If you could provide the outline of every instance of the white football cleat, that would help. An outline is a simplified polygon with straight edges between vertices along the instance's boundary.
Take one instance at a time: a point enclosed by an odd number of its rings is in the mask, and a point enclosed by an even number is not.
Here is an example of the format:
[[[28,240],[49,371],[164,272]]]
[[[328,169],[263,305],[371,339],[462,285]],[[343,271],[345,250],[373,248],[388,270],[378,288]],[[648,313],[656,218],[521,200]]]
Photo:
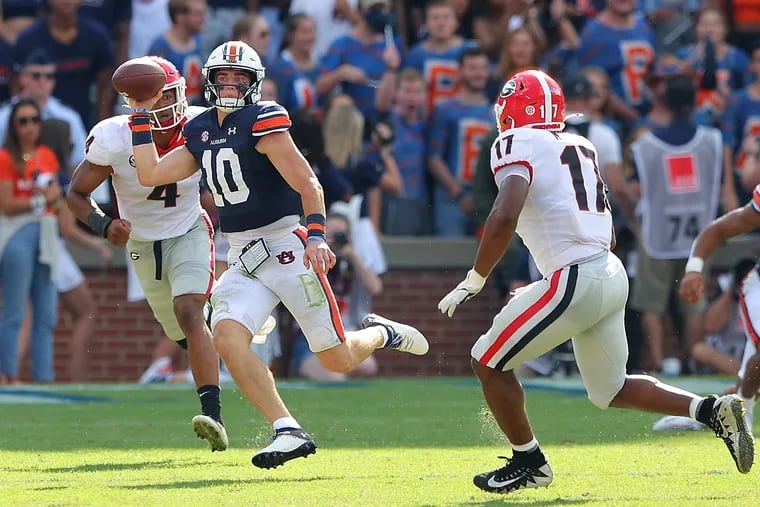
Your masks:
[[[198,437],[208,441],[211,451],[223,451],[227,449],[228,445],[228,438],[224,426],[221,422],[217,421],[211,417],[204,415],[198,415],[192,418],[192,427]]]
[[[739,396],[731,394],[720,397],[715,400],[709,423],[710,428],[715,432],[716,436],[722,439],[728,448],[739,472],[745,474],[749,472],[754,462],[754,437],[751,430],[747,426],[743,401]]]
[[[280,431],[276,433],[271,444],[258,452],[252,458],[252,464],[259,468],[275,468],[290,460],[301,457],[305,457],[316,452],[316,444],[310,435],[301,429],[289,429]]]
[[[365,316],[362,320],[363,327],[380,326],[384,327],[388,335],[388,339],[384,348],[389,348],[417,355],[423,355],[427,353],[429,349],[429,345],[423,334],[415,328],[409,325],[400,323],[371,313]]]

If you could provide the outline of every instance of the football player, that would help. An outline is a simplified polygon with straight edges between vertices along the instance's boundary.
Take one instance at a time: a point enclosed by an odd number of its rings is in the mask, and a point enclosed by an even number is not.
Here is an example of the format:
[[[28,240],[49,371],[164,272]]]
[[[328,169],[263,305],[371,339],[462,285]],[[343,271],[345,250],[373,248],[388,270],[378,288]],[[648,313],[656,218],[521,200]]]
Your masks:
[[[760,184],[753,191],[752,201],[744,206],[720,217],[708,224],[695,239],[680,287],[679,292],[682,298],[690,304],[701,298],[704,291],[704,277],[702,273],[705,261],[724,241],[744,233],[749,233],[760,227]],[[746,422],[751,432],[753,421],[753,409],[760,390],[760,355],[758,351],[760,344],[760,262],[746,276],[739,289],[739,303],[746,336],[745,348],[740,369],[738,373],[737,394],[744,400],[746,412]],[[747,155],[756,157],[757,153]]]
[[[512,445],[512,456],[502,468],[474,476],[474,484],[484,491],[499,493],[550,485],[553,473],[532,431],[525,408],[525,395],[513,369],[572,338],[576,360],[590,400],[599,407],[633,408],[693,418],[712,428],[727,446],[740,472],[748,473],[754,461],[754,439],[743,418],[744,403],[737,395],[704,398],[662,383],[647,375],[626,375],[627,343],[623,317],[628,293],[628,277],[620,260],[610,251],[615,242],[605,185],[600,176],[595,147],[584,137],[564,132],[564,94],[554,79],[539,70],[522,71],[505,83],[494,107],[499,133],[491,148],[491,166],[499,191],[486,223],[475,261],[465,280],[442,299],[437,308],[451,317],[457,306],[477,294],[517,231],[532,255],[543,278],[517,291],[472,348],[472,364],[492,413]]]
[[[248,347],[254,333],[280,301],[291,311],[305,335],[311,349],[329,371],[348,372],[379,348],[385,347],[421,355],[428,351],[427,339],[415,328],[371,314],[364,318],[364,330],[344,332],[335,298],[325,276],[337,259],[325,241],[325,209],[322,189],[312,169],[291,140],[288,130],[291,124],[287,111],[276,102],[260,100],[264,69],[256,52],[242,41],[229,41],[214,49],[203,68],[205,97],[213,106],[184,125],[185,143],[160,159],[145,125],[150,121],[149,110],[159,96],[146,101],[131,100],[134,151],[139,181],[148,186],[168,185],[202,173],[218,209],[221,229],[229,239],[228,270],[222,275],[211,297],[213,312],[211,322],[215,346],[241,390],[274,427],[275,434],[271,444],[254,455],[252,461],[256,467],[271,468],[316,452],[316,443],[292,416],[278,394],[271,373]],[[306,228],[300,225],[301,214],[306,214]]]
[[[138,180],[132,153],[130,119],[129,115],[120,115],[102,121],[93,127],[86,141],[85,158],[75,171],[66,200],[78,219],[87,224],[98,234],[117,246],[125,246],[151,309],[166,335],[187,350],[203,412],[192,419],[192,425],[197,435],[208,440],[212,452],[227,449],[228,439],[221,416],[218,357],[211,342],[211,335],[204,317],[204,308],[214,280],[213,230],[210,220],[199,204],[199,175],[192,175],[180,181],[162,185],[143,186]],[[163,154],[183,144],[182,128],[188,120],[205,109],[188,106],[185,94],[185,81],[174,65],[161,57],[152,57],[165,71],[167,79],[160,98],[148,115],[149,130],[153,130],[156,149]],[[113,183],[121,218],[114,219],[104,214],[90,198],[90,193],[110,176]]]

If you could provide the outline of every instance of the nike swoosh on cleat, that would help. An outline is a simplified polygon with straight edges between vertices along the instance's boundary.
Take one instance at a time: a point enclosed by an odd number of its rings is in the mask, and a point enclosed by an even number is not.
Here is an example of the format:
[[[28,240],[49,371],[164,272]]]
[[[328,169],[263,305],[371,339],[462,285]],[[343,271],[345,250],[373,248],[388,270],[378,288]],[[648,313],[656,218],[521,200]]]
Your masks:
[[[487,483],[489,487],[496,488],[502,488],[514,483],[518,481],[524,477],[520,476],[506,481],[500,482],[501,481],[496,481],[494,477],[489,478]]]

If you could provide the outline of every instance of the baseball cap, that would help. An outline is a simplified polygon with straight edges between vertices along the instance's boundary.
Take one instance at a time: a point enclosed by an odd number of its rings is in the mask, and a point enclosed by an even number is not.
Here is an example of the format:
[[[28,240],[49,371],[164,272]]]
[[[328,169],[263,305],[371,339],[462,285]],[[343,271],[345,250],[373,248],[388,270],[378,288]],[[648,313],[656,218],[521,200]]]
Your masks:
[[[370,8],[374,5],[381,4],[390,7],[390,0],[359,0],[359,6],[364,9]]]
[[[576,74],[568,77],[563,80],[562,87],[566,99],[583,99],[592,97],[594,93],[593,87],[590,81],[584,76],[580,74]]]

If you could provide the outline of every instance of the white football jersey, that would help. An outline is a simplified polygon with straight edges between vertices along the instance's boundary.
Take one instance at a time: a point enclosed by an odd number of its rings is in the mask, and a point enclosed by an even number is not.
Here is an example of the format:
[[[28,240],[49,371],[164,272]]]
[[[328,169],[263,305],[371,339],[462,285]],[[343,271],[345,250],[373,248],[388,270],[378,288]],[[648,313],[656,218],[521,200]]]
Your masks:
[[[132,150],[132,138],[128,114],[105,119],[94,126],[90,132],[85,146],[85,157],[92,164],[112,167],[112,180],[118,204],[120,216],[131,223],[132,229],[130,237],[142,241],[153,241],[171,238],[183,235],[196,223],[201,210],[199,194],[200,170],[188,178],[176,183],[154,187],[145,187],[139,183]],[[189,107],[186,114],[188,120],[205,110],[201,107]],[[170,150],[184,144],[184,137],[180,134],[173,140]]]
[[[596,150],[590,141],[582,136],[566,133],[556,133],[541,129],[519,128],[502,132],[491,146],[491,166],[497,186],[501,185],[507,177],[521,177],[529,181],[530,187],[524,207],[519,217],[516,230],[531,253],[542,275],[546,276],[558,269],[596,255],[610,247],[612,226],[612,218],[606,198],[606,187],[599,173]]]

